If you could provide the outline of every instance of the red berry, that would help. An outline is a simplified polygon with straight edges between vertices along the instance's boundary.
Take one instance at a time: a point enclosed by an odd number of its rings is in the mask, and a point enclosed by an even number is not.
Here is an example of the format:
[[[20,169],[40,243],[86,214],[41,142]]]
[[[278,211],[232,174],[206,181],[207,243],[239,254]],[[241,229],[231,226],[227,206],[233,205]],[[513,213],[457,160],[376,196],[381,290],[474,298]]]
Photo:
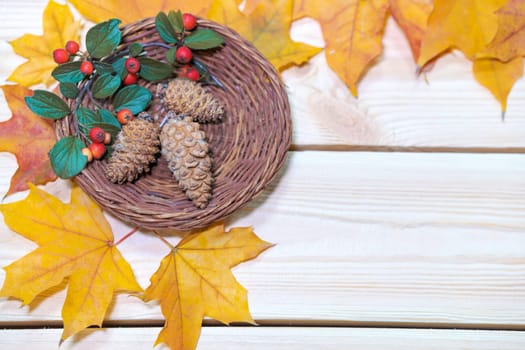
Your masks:
[[[92,153],[94,159],[101,159],[104,155],[106,151],[106,147],[103,143],[99,143],[93,142],[95,143],[91,143],[88,147],[89,149]]]
[[[176,57],[177,61],[184,64],[190,62],[192,58],[192,52],[189,48],[185,46],[182,46],[178,48],[176,52]]]
[[[94,127],[90,129],[89,136],[90,138],[93,142],[98,143],[103,143],[105,138],[105,132],[102,128],[98,127]]]
[[[191,67],[186,73],[185,77],[188,79],[195,81],[198,81],[200,77],[200,75],[196,68]]]
[[[186,76],[188,72],[192,67],[191,65],[185,65],[181,67],[178,73],[178,77],[181,78],[186,78]]]
[[[81,63],[80,68],[80,72],[85,75],[89,75],[93,73],[93,64],[89,61],[85,61]]]
[[[68,53],[72,55],[76,54],[79,50],[79,44],[75,41],[71,41],[71,40],[67,42],[65,48]]]
[[[131,85],[136,83],[137,81],[137,75],[133,73],[128,73],[124,79],[123,82],[124,85]]]
[[[189,13],[184,13],[182,17],[183,17],[183,25],[185,29],[186,30],[190,31],[194,29],[196,25],[196,17],[193,15]]]
[[[93,154],[89,148],[85,147],[81,149],[81,152],[82,154],[87,157],[87,161],[90,162],[93,160]]]
[[[111,143],[111,138],[112,138],[110,133],[106,132],[105,135],[103,143],[106,144],[106,145]]]
[[[125,66],[126,70],[130,73],[137,73],[140,69],[140,62],[134,57],[129,57],[125,62]]]
[[[53,58],[56,63],[61,64],[65,63],[69,61],[69,54],[65,49],[61,48],[57,49],[56,48],[53,52]]]
[[[129,109],[125,108],[123,109],[121,109],[117,114],[117,118],[119,122],[123,125],[127,124],[129,121],[133,120],[134,117],[132,112]]]

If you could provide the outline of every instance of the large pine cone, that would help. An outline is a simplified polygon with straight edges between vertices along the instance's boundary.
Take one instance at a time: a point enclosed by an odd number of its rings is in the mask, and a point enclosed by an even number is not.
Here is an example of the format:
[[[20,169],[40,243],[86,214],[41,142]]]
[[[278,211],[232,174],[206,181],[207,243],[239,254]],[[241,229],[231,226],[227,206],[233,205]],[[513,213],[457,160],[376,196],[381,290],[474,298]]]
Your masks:
[[[160,143],[159,139],[160,127],[149,119],[147,115],[143,115],[139,118],[135,118],[122,127],[113,146],[113,152],[108,161],[105,171],[106,177],[112,182],[121,184],[127,181],[130,182],[135,180],[142,174],[150,170],[150,165],[156,161],[156,156],[159,152]]]
[[[160,84],[157,88],[157,96],[168,109],[179,115],[191,117],[195,121],[203,123],[220,121],[224,114],[224,107],[221,102],[203,88],[199,83],[186,79],[173,79],[167,84]]]
[[[160,139],[162,147],[162,153],[167,159],[169,168],[172,172],[180,187],[195,206],[202,209],[206,207],[212,196],[212,185],[214,180],[212,173],[212,160],[209,154],[209,147],[206,141],[204,132],[200,130],[198,123],[193,122],[192,117],[186,117],[182,119],[173,118],[168,120],[161,130]]]

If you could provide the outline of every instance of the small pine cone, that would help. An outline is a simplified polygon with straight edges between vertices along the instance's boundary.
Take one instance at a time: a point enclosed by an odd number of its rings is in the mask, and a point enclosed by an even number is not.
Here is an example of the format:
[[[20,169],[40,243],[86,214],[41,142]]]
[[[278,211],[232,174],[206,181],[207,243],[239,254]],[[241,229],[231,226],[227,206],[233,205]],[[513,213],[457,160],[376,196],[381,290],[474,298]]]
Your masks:
[[[192,121],[192,117],[186,117],[183,119],[170,119],[163,127],[160,136],[162,148],[162,153],[167,159],[169,168],[172,172],[180,187],[195,206],[202,209],[206,207],[212,196],[212,188],[213,180],[211,168],[212,162],[209,152],[209,146],[205,139],[205,135],[203,131],[199,130],[199,124]]]
[[[173,79],[168,84],[160,85],[157,89],[157,95],[162,99],[162,103],[169,109],[180,115],[190,116],[195,121],[203,123],[220,121],[224,114],[224,107],[221,102],[203,88],[199,83],[186,79]]]
[[[105,171],[106,178],[115,183],[121,184],[127,181],[130,182],[135,180],[143,173],[147,172],[150,168],[150,164],[156,161],[156,155],[160,152],[159,148],[160,144],[159,137],[160,130],[158,125],[149,121],[146,115],[142,115],[141,118],[135,118],[122,127],[113,146],[113,152],[108,161]]]

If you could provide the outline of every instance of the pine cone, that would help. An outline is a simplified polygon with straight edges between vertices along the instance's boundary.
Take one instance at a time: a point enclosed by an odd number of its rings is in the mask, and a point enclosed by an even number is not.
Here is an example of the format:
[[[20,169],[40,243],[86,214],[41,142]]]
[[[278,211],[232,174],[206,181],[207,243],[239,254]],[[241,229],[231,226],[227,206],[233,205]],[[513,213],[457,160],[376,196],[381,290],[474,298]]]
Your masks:
[[[139,117],[132,120],[122,127],[113,146],[113,152],[108,161],[105,171],[106,177],[112,182],[121,184],[127,181],[130,182],[135,180],[143,173],[147,172],[150,168],[150,164],[156,161],[156,156],[159,152],[159,135],[160,131],[158,125],[152,122],[148,114],[140,114]]]
[[[224,114],[224,105],[211,94],[204,89],[199,83],[186,79],[173,79],[167,84],[162,84],[157,87],[157,96],[161,98],[163,104],[169,109],[180,115],[190,116],[194,120],[202,123],[211,122],[216,122],[221,120]]]
[[[211,198],[213,180],[211,168],[212,162],[209,152],[208,144],[205,139],[205,135],[203,131],[199,130],[199,124],[192,121],[192,117],[186,117],[183,119],[170,119],[163,127],[161,131],[160,138],[162,149],[162,153],[167,159],[169,168],[178,182],[179,187],[184,191],[186,195],[193,203],[197,208],[205,208]]]

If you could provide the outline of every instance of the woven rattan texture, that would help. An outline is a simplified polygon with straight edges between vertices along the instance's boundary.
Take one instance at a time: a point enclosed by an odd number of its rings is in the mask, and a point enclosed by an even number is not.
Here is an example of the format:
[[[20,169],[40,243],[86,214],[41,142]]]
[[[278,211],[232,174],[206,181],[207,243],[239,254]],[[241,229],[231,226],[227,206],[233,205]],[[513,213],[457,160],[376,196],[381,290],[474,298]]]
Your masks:
[[[270,63],[248,42],[228,28],[200,18],[199,23],[200,28],[211,28],[225,37],[225,45],[221,49],[196,52],[196,57],[207,65],[212,73],[223,83],[224,89],[212,86],[206,88],[224,103],[226,111],[223,121],[219,123],[202,125],[208,139],[214,160],[213,169],[215,180],[213,198],[205,209],[197,209],[179,189],[162,156],[151,172],[133,183],[119,185],[109,182],[104,175],[105,161],[96,161],[89,164],[75,180],[102,208],[124,221],[144,229],[163,230],[192,231],[224,219],[256,196],[270,182],[284,162],[291,140],[291,125],[289,105],[286,92],[278,74]],[[152,17],[123,27],[122,50],[135,42],[147,43],[160,42]],[[69,116],[56,123],[57,135],[61,137],[73,134],[77,127],[73,117]],[[148,55],[160,60],[165,60],[166,48],[152,46],[146,48]],[[161,115],[165,112],[154,98],[149,110]],[[82,102],[83,107],[96,108],[87,96]],[[147,83],[146,87],[155,93],[155,84]],[[105,106],[111,110],[109,100]]]

